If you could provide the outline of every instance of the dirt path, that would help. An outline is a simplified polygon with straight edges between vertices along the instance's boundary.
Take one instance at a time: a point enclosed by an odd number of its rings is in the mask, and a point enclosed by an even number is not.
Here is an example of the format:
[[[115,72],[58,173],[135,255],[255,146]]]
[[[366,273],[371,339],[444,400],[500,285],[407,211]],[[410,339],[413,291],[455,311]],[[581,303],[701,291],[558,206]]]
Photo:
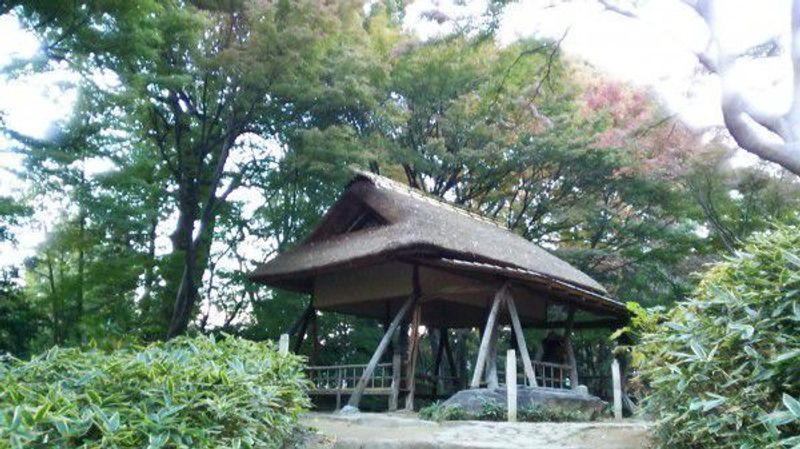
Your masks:
[[[645,449],[648,425],[642,422],[540,423],[504,423],[472,421],[436,423],[419,420],[414,415],[365,413],[349,416],[313,413],[304,418],[304,424],[319,430],[313,442],[307,448],[354,449],[496,449],[515,448],[580,449]]]

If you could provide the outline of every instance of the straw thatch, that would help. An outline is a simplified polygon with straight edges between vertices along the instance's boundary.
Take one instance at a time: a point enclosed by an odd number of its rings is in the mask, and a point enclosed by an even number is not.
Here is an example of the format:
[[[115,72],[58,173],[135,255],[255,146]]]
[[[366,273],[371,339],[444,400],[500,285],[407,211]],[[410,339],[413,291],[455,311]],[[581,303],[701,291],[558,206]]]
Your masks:
[[[593,306],[586,309],[601,309],[610,315],[624,315],[624,306],[608,297],[605,289],[589,276],[545,250],[486,218],[451,205],[381,176],[358,171],[338,202],[331,208],[315,231],[302,243],[257,268],[250,276],[255,281],[286,289],[302,292],[314,292],[314,278],[397,261],[411,262],[471,274],[481,273],[526,282],[555,296],[566,297]]]

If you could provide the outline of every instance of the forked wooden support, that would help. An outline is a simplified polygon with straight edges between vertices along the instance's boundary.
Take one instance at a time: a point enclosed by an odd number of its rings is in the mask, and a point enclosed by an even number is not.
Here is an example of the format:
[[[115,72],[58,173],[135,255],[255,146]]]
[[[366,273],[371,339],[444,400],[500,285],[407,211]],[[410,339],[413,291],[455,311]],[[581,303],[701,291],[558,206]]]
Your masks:
[[[524,371],[530,386],[536,387],[537,383],[527,347],[518,313],[516,308],[514,300],[509,291],[509,293],[506,298],[506,304],[511,320],[513,330],[514,330],[519,351],[522,359]]]
[[[418,295],[412,294],[402,305],[390,324],[358,382],[353,393],[348,402],[348,405],[357,408],[368,383],[373,374],[376,367],[387,348],[392,338],[400,323],[416,301]]]
[[[481,379],[489,352],[489,347],[492,339],[492,335],[495,331],[495,326],[501,303],[508,288],[508,281],[497,291],[494,297],[480,345],[478,356],[470,385],[471,388],[479,388]]]
[[[535,375],[525,340],[521,323],[515,303],[510,291],[510,285],[507,281],[495,295],[481,343],[475,369],[470,387],[475,388],[480,387],[481,375],[485,371],[489,388],[496,388],[498,383],[496,365],[496,359],[498,327],[497,316],[501,307],[506,305],[522,359],[524,371],[530,385],[537,386]],[[485,366],[488,361],[489,366]]]

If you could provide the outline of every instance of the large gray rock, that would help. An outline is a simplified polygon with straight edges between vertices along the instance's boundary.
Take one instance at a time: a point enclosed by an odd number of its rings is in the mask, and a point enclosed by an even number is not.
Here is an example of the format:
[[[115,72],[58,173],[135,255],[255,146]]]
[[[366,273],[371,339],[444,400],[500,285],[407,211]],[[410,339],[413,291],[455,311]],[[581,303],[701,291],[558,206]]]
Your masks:
[[[575,411],[580,412],[583,418],[588,420],[597,416],[603,410],[604,402],[597,397],[587,393],[585,389],[573,390],[558,390],[523,386],[519,386],[517,394],[518,410],[537,407],[567,411]],[[493,389],[486,388],[461,390],[444,402],[443,406],[461,406],[468,414],[475,415],[479,414],[487,401],[507,408],[507,395],[505,387]]]

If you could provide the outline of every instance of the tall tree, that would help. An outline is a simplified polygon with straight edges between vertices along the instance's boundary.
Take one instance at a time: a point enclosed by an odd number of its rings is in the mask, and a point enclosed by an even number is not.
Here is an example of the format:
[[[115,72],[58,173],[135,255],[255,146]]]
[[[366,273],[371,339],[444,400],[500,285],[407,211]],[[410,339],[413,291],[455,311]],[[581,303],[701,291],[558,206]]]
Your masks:
[[[230,193],[240,186],[247,168],[231,169],[230,158],[241,146],[245,136],[253,134],[280,139],[283,128],[304,118],[295,108],[296,103],[313,99],[304,91],[307,86],[325,87],[328,68],[341,43],[349,41],[349,33],[361,32],[361,6],[356,2],[327,3],[310,0],[301,2],[161,2],[143,3],[128,7],[109,2],[52,5],[48,2],[23,3],[18,13],[45,41],[44,49],[51,58],[65,61],[77,72],[95,78],[107,70],[119,83],[103,91],[124,118],[130,138],[146,142],[170,176],[168,187],[173,190],[177,223],[171,235],[173,250],[172,270],[164,269],[166,280],[175,296],[166,336],[170,337],[183,333],[196,312],[200,281],[206,269],[217,216]],[[250,161],[257,166],[268,156],[268,148],[262,148],[262,153]]]

